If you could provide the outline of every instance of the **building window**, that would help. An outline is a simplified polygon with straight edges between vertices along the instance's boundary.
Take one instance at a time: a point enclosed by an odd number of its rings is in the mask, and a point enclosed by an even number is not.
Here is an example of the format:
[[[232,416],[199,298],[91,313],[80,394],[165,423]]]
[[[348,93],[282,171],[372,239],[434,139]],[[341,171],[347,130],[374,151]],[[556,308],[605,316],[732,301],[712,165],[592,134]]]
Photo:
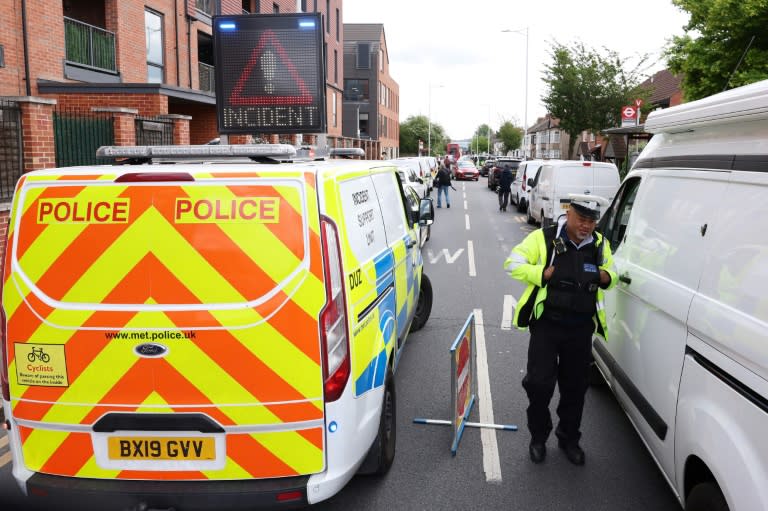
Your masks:
[[[344,99],[348,101],[369,101],[369,81],[360,79],[344,79]]]
[[[383,52],[380,48],[378,53],[379,67],[379,71],[383,71]]]
[[[242,8],[243,14],[258,13],[260,12],[260,0],[242,0]]]
[[[336,12],[336,18],[335,22],[336,26],[336,41],[339,42],[340,40],[340,11],[337,7]]]
[[[147,83],[163,83],[164,73],[163,31],[163,16],[153,11],[145,10],[145,17],[146,52],[147,58]]]
[[[280,12],[279,9],[279,5],[277,3],[273,3],[273,12],[274,14],[278,14]]]
[[[356,69],[370,69],[370,45],[367,43],[358,43],[357,52]]]
[[[334,92],[332,95],[332,123],[335,128],[337,125],[337,94]]]
[[[560,132],[558,131],[554,131],[552,134],[552,142],[555,143],[559,143],[560,141]]]
[[[300,0],[300,11],[303,12],[307,12],[307,0]]]
[[[369,114],[366,112],[359,112],[359,130],[358,137],[369,137],[368,128],[368,122]]]
[[[330,6],[330,0],[326,0],[326,32],[330,34],[331,30],[331,26],[330,13],[331,15]]]
[[[338,83],[338,51],[334,49],[334,83]]]

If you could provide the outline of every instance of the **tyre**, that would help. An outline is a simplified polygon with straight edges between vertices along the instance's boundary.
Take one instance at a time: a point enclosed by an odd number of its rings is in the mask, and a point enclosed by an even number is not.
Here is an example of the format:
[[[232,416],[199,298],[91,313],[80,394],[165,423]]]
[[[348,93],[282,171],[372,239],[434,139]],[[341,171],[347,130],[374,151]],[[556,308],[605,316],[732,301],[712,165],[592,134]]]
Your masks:
[[[365,460],[357,472],[362,475],[385,475],[391,467],[395,457],[396,447],[396,394],[394,378],[390,367],[385,378],[384,393],[378,433],[366,456]]]
[[[532,217],[530,209],[530,205],[529,204],[526,210],[527,218],[527,223],[532,225],[535,224],[535,219]]]
[[[414,332],[420,330],[426,323],[431,312],[433,297],[431,282],[430,281],[426,274],[422,274],[420,290],[415,312],[410,328],[410,332]]]
[[[547,218],[544,215],[543,209],[541,212],[541,227],[544,228],[549,226],[549,222]]]
[[[517,212],[522,213],[526,212],[527,208],[524,200],[518,198],[517,208]]]
[[[712,482],[705,482],[697,485],[693,488],[686,499],[685,508],[686,511],[729,511],[729,508],[722,492],[716,483]]]

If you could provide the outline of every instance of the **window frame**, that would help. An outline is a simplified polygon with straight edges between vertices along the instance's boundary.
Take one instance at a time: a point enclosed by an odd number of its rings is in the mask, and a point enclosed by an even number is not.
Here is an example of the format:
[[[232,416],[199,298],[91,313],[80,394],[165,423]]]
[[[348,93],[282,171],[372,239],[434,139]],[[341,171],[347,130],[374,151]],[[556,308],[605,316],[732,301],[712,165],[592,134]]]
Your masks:
[[[163,14],[150,8],[145,7],[145,35],[146,57],[145,61],[147,66],[147,83],[165,83],[165,36],[164,23],[165,19]],[[155,62],[150,60],[150,39],[148,35],[147,15],[155,16],[159,20],[160,26],[160,55],[161,59],[160,63]],[[158,82],[150,81],[150,68],[159,69],[161,74],[160,81]]]

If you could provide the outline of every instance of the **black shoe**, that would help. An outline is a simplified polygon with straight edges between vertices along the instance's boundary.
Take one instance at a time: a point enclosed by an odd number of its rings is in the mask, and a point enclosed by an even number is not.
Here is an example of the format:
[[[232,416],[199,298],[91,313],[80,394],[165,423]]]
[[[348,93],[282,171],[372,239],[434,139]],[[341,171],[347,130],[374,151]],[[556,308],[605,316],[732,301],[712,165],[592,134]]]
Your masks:
[[[451,207],[449,203],[447,206],[447,208],[450,208]]]
[[[545,460],[546,454],[546,447],[544,443],[534,443],[532,442],[529,446],[529,452],[531,461],[537,464],[541,463]]]
[[[578,444],[572,443],[567,444],[563,442],[559,442],[559,446],[564,452],[567,458],[572,464],[580,466],[585,464],[585,454]]]

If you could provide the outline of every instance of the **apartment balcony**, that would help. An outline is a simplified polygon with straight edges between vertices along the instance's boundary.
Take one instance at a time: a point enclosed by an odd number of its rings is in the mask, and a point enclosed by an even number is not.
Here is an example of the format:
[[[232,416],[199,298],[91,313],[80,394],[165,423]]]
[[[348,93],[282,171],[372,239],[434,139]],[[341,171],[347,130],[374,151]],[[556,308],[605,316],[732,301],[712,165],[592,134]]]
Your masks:
[[[201,62],[198,63],[199,81],[199,90],[206,92],[215,93],[215,67]]]
[[[64,17],[65,33],[65,76],[71,79],[90,82],[120,82],[116,64],[115,34],[102,28],[91,25],[68,17]]]

